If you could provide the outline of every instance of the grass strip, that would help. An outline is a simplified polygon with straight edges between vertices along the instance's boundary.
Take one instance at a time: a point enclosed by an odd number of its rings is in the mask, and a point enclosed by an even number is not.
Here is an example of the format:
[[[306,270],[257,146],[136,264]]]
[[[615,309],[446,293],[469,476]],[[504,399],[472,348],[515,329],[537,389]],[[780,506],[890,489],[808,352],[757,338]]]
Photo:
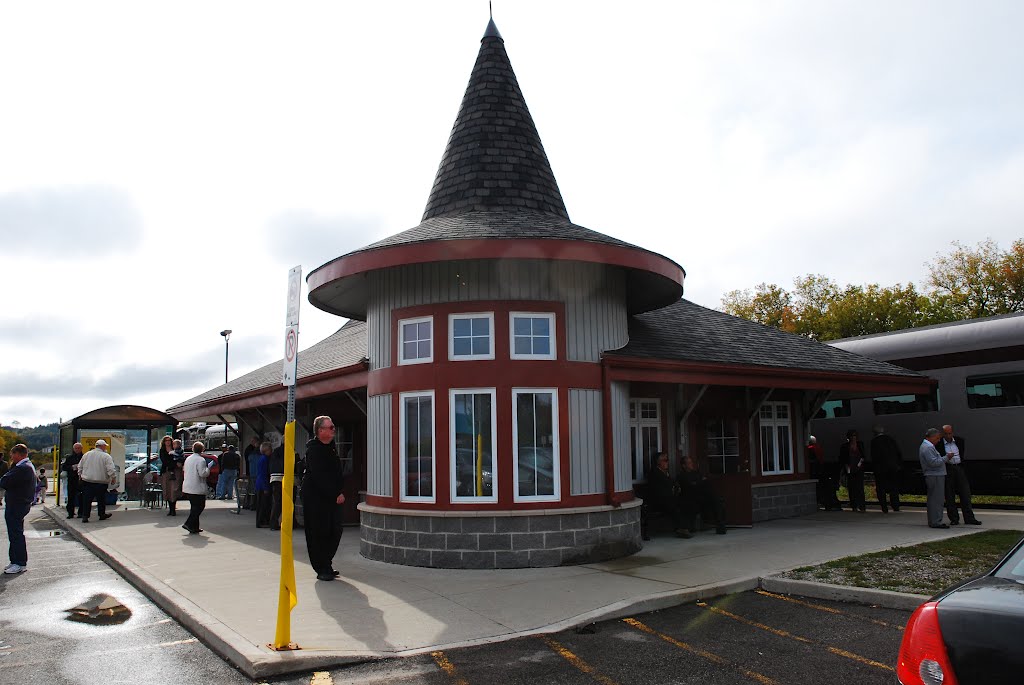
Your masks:
[[[971,494],[971,501],[976,504],[999,505],[1009,505],[1024,506],[1024,497],[1017,496],[981,495]],[[926,504],[926,496],[922,495],[900,493],[900,502],[907,503]],[[865,496],[869,505],[878,503],[877,494],[872,486],[865,486]],[[840,486],[837,491],[837,496],[841,502],[848,502],[850,498],[846,486]]]
[[[932,595],[951,585],[988,571],[1022,537],[1022,531],[1008,530],[991,530],[963,536],[958,536],[907,547],[896,547],[884,551],[864,555],[847,557],[816,566],[802,567],[783,574],[783,577],[842,585]]]

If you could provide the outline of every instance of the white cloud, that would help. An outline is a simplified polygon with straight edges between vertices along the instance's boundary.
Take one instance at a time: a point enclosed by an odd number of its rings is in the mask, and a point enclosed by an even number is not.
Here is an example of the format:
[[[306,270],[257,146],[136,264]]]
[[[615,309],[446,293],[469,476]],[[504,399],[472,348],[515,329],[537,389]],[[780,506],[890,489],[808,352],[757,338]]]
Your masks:
[[[0,134],[0,249],[4,257],[0,354],[18,360],[20,391],[13,399],[0,383],[0,414],[30,425],[129,400],[165,409],[223,380],[223,328],[231,328],[231,377],[281,358],[287,268],[300,263],[306,273],[335,257],[418,223],[487,23],[483,5],[467,0],[365,4],[238,2],[156,4],[101,1],[11,4],[0,27],[0,84],[7,105]],[[921,282],[926,261],[955,238],[968,243],[990,236],[1005,245],[1022,234],[1024,153],[1021,27],[1024,5],[1013,1],[977,3],[909,1],[895,5],[787,2],[676,3],[667,0],[622,7],[528,1],[496,7],[496,19],[573,221],[667,255],[688,270],[687,297],[716,307],[723,292],[767,281],[786,285],[805,272],[824,273],[842,282]],[[306,305],[302,312],[302,348],[336,331],[342,321]],[[63,376],[65,397],[49,398],[44,391]]]

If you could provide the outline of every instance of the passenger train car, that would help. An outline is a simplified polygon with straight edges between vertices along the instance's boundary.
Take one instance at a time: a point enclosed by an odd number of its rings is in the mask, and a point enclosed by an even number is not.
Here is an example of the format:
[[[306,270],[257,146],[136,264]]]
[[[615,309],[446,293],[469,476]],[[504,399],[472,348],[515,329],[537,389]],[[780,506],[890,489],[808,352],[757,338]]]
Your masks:
[[[916,453],[927,428],[949,424],[966,440],[965,459],[972,490],[979,494],[1024,496],[1024,351],[1024,313],[982,318],[829,342],[837,348],[918,371],[938,381],[936,387],[930,394],[866,398],[828,398],[811,424],[811,433],[816,436],[829,461],[835,461],[847,430],[856,428],[862,441],[869,443],[877,424],[898,441],[904,458],[905,489],[911,492],[924,492]]]

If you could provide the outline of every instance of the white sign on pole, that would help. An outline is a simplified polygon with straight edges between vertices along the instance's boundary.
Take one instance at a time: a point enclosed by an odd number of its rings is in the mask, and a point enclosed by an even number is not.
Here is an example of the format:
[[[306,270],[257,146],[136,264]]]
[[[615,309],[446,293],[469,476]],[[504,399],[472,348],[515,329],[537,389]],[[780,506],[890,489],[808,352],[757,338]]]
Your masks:
[[[289,269],[288,284],[287,309],[286,314],[286,326],[297,326],[299,323],[299,313],[301,290],[301,265]]]
[[[288,283],[288,292],[286,318],[286,329],[282,384],[286,386],[294,386],[296,382],[298,347],[297,339],[298,335],[299,313],[301,289],[301,266],[296,266],[289,270]]]
[[[297,374],[297,346],[298,326],[288,326],[286,330],[285,349],[283,367],[283,377],[282,384],[286,386],[294,386]]]

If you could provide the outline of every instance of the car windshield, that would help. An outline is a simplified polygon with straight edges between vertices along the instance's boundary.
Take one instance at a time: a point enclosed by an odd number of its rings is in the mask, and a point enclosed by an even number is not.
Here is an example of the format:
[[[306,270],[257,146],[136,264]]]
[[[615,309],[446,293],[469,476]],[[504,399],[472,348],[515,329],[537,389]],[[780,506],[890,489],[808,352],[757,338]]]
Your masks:
[[[1022,541],[1008,558],[998,568],[993,575],[997,577],[1011,579],[1024,584],[1024,541]]]

